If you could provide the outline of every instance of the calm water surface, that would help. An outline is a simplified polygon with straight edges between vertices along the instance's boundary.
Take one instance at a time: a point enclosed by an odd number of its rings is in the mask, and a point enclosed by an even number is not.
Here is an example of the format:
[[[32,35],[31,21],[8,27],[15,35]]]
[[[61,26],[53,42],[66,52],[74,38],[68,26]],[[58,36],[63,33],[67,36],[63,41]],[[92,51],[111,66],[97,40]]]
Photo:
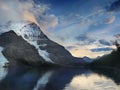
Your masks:
[[[107,69],[99,70],[100,71],[96,70],[93,71],[85,69],[77,69],[57,68],[55,69],[51,68],[51,69],[46,68],[42,68],[38,70],[34,69],[26,69],[22,67],[16,66],[6,69],[2,68],[2,66],[0,66],[0,90],[120,90],[120,71],[118,70],[105,70]]]

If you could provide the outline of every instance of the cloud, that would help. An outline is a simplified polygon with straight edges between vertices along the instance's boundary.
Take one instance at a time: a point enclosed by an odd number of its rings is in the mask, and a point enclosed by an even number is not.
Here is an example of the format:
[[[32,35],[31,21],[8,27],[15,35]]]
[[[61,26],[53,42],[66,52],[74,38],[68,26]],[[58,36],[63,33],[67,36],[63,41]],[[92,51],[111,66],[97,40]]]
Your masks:
[[[7,0],[0,0],[0,13],[1,11],[0,20],[0,24],[4,24],[8,22],[9,21],[17,22],[20,21],[25,21],[23,20],[34,22],[42,27],[42,29],[54,28],[58,23],[58,21],[57,17],[53,14],[46,14],[46,13],[50,8],[49,4],[43,4],[41,3],[37,4],[33,1],[35,0],[11,0],[13,1]]]
[[[30,2],[31,1],[27,2],[23,2],[25,3],[18,1],[20,0],[13,0],[12,2],[8,0],[1,0],[0,3],[1,4],[0,7],[1,14],[0,19],[1,22],[0,23],[5,23],[9,21],[19,21],[24,20],[27,18],[23,16],[25,15],[28,16],[29,16],[30,13],[25,13],[30,11],[29,10],[33,7],[33,2],[32,1]]]
[[[96,40],[85,34],[81,35],[80,35],[74,38],[81,43],[78,44],[84,45],[82,44],[86,45],[94,43]]]
[[[52,28],[52,29],[58,25],[58,19],[54,14],[48,15],[49,14],[45,15],[39,15],[37,18],[39,24],[40,22],[41,26],[42,27],[45,29]]]
[[[118,39],[120,39],[120,34],[115,34],[117,35],[113,35]]]
[[[99,40],[99,43],[103,45],[110,46],[112,45],[110,42],[104,39],[100,39],[102,40]]]
[[[120,0],[116,0],[118,1],[113,2],[110,6],[108,10],[109,11],[120,11]]]
[[[80,35],[75,38],[79,41],[84,41],[88,39],[88,36],[86,35]]]
[[[102,52],[105,51],[103,52],[114,50],[112,48],[106,47],[104,48],[94,48],[90,50],[93,52]]]
[[[105,24],[110,24],[114,22],[116,18],[114,17],[116,16],[112,16],[110,17],[106,19],[105,19],[104,23],[105,21]]]
[[[67,46],[66,49],[71,50],[71,49],[75,49],[77,47],[73,46]]]

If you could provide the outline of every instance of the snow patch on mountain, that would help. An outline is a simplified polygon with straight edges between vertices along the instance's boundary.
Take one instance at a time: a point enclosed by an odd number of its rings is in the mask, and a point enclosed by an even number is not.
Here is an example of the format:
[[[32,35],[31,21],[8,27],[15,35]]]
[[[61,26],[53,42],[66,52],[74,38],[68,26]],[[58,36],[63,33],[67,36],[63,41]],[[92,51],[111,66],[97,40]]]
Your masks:
[[[39,46],[40,46],[44,47],[48,45],[46,44],[40,44]]]
[[[29,41],[28,41],[31,45],[35,46],[38,51],[39,55],[43,57],[47,62],[53,63],[53,62],[49,57],[49,53],[45,50],[41,50],[39,47],[39,46],[36,41],[31,41],[33,42]],[[25,40],[27,41],[26,38]]]
[[[13,30],[16,34],[20,36],[21,34],[20,30],[22,28],[20,27],[26,26],[24,25],[31,23],[26,21],[25,21],[23,22],[9,22],[4,25],[1,25],[0,28],[0,34],[7,32],[11,30]]]
[[[4,66],[4,65],[7,61],[7,59],[3,56],[2,51],[4,48],[0,47],[0,53],[1,51],[0,56],[0,66]]]

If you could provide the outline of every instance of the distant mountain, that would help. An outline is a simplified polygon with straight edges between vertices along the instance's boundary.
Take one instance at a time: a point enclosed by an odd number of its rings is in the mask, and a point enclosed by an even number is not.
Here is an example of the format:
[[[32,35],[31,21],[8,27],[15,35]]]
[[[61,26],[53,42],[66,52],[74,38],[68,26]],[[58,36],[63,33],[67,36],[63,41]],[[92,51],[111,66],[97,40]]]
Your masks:
[[[116,51],[112,51],[110,54],[106,55],[103,56],[98,58],[91,63],[90,66],[94,68],[106,68],[104,67],[111,68],[120,68],[120,46]]]
[[[86,56],[82,58],[84,59],[83,60],[87,62],[91,63],[93,60]]]
[[[4,48],[2,52],[3,54],[11,63],[16,62],[21,62],[25,64],[32,65],[37,65],[35,66],[41,65],[46,63],[58,65],[69,66],[75,66],[82,67],[88,63],[81,58],[77,58],[72,56],[64,47],[54,42],[47,37],[35,23],[30,23],[24,25],[24,27],[22,22],[22,27],[18,30],[17,27],[13,28],[13,30],[7,30],[7,32],[1,33],[0,38],[0,46],[2,46]],[[15,26],[13,25],[12,25],[13,27]],[[15,30],[16,28],[17,30]]]

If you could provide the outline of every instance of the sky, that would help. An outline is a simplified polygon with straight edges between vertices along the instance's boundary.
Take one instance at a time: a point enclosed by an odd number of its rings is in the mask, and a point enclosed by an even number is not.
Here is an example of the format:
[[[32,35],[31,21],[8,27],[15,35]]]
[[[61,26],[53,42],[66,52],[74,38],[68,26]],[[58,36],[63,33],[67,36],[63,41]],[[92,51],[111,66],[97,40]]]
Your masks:
[[[93,58],[106,54],[110,53],[115,47],[112,43],[115,39],[119,40],[120,38],[120,32],[119,27],[120,29],[120,22],[119,24],[120,18],[120,0],[0,0],[0,24],[1,26],[8,23],[9,21],[14,22],[18,22],[26,20],[29,21],[34,22],[38,25],[39,25],[42,31],[52,40],[62,45],[68,50],[70,51],[72,55],[78,57],[82,57],[87,56]]]

